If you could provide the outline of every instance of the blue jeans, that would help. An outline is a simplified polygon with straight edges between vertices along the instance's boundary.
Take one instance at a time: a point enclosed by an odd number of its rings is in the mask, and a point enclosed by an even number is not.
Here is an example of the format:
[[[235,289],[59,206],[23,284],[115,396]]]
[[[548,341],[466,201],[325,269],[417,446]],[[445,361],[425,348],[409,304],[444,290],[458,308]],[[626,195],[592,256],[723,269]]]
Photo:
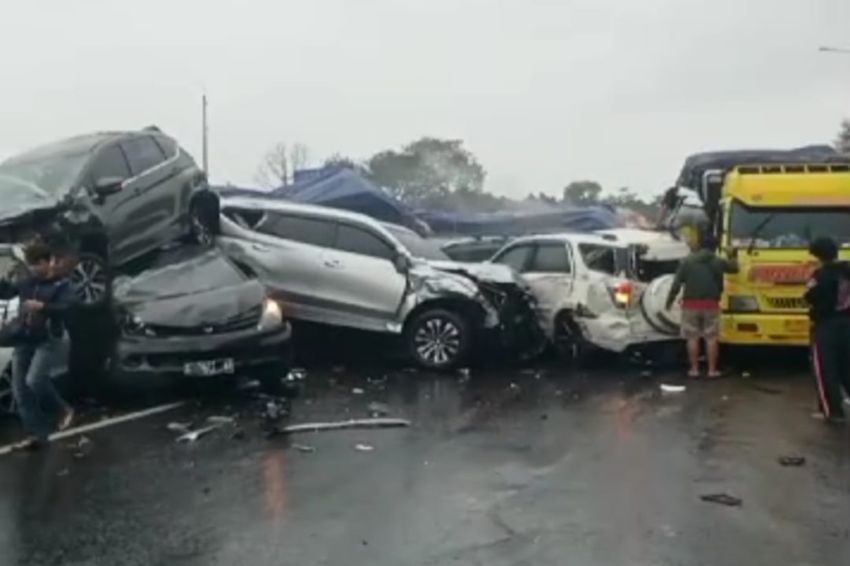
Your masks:
[[[12,361],[12,389],[19,416],[26,431],[40,441],[47,441],[50,434],[55,431],[58,420],[70,407],[61,397],[55,389],[51,380],[50,371],[61,352],[60,341],[50,340],[39,344],[21,345],[15,348]]]

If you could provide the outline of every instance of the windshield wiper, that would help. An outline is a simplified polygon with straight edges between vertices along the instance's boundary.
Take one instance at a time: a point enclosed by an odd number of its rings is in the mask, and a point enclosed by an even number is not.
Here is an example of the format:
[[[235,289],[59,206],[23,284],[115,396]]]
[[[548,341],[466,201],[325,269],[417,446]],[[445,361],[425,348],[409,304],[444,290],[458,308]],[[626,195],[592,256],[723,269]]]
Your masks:
[[[755,245],[757,239],[761,234],[765,227],[777,216],[776,212],[769,214],[763,221],[759,223],[756,227],[751,233],[751,238],[747,250],[747,254],[751,253]]]

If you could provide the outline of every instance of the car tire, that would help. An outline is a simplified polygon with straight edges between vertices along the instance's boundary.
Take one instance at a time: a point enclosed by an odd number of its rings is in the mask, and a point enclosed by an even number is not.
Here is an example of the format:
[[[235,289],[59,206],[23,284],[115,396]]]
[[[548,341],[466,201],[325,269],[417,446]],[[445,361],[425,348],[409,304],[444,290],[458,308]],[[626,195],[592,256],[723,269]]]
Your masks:
[[[563,312],[558,315],[555,320],[555,327],[553,333],[553,341],[555,349],[559,357],[574,364],[579,365],[584,361],[587,356],[589,349],[588,344],[579,326],[570,312]]]
[[[425,311],[417,315],[407,326],[405,333],[405,339],[410,358],[421,367],[429,370],[444,371],[455,368],[465,360],[471,348],[472,339],[470,325],[463,317],[455,313],[442,309],[434,309]]]
[[[98,307],[107,304],[111,297],[112,287],[112,275],[107,260],[99,254],[85,252],[78,255],[76,266],[71,273],[70,279],[80,305],[86,307]]]
[[[218,215],[218,205],[213,195],[205,196],[202,195],[195,198],[191,205],[189,213],[190,231],[189,238],[192,243],[206,247],[212,247],[219,230]]]
[[[16,413],[14,396],[12,390],[12,369],[11,362],[4,367],[0,373],[0,416],[5,415],[11,415]]]

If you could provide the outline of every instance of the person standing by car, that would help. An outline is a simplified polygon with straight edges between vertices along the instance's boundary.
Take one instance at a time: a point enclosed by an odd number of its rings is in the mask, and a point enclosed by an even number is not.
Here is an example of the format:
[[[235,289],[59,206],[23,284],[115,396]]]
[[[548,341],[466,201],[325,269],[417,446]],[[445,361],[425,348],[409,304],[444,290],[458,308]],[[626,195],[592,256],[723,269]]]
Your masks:
[[[64,319],[75,298],[69,279],[61,275],[54,275],[53,255],[49,247],[42,243],[33,243],[25,251],[25,260],[29,269],[29,276],[16,283],[5,281],[0,282],[0,297],[8,299],[18,296],[19,302],[19,315],[14,328],[14,336],[6,337],[14,342],[14,352],[12,362],[12,386],[14,398],[24,427],[30,437],[18,445],[18,449],[37,449],[49,441],[49,436],[56,428],[64,429],[70,426],[74,413],[72,408],[58,393],[51,382],[50,369],[61,354],[61,342],[64,332]]]
[[[723,292],[723,274],[738,272],[737,261],[720,258],[714,253],[715,243],[708,234],[703,233],[691,243],[692,252],[681,262],[667,298],[666,306],[669,311],[683,287],[681,326],[682,337],[686,339],[689,363],[688,377],[699,377],[700,339],[705,340],[708,360],[708,377],[713,378],[721,377],[718,367],[719,357],[719,339],[720,299]]]
[[[850,264],[838,261],[838,247],[834,240],[827,238],[819,238],[810,243],[809,252],[820,262],[808,284],[804,298],[810,306],[810,317],[812,321],[812,360],[818,391],[818,404],[823,415],[828,421],[843,422],[845,417],[841,388],[850,395]]]

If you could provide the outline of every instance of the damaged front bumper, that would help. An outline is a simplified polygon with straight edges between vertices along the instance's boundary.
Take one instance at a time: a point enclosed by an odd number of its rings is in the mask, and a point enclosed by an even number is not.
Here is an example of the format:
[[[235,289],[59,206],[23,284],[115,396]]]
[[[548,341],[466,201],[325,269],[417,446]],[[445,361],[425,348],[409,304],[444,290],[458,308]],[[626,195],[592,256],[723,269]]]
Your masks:
[[[112,372],[115,379],[125,383],[150,381],[162,378],[171,379],[211,379],[284,371],[290,363],[292,327],[285,321],[276,328],[262,332],[253,329],[218,335],[166,337],[123,336],[117,345],[114,356]]]

